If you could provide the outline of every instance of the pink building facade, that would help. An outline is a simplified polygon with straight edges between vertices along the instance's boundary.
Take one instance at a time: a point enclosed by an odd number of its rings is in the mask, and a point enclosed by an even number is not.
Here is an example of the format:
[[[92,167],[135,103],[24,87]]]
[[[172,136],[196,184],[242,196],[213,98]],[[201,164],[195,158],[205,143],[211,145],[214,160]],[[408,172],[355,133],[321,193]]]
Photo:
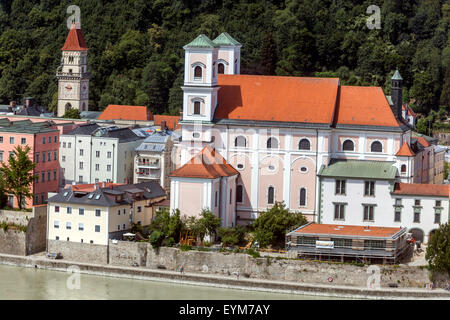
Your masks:
[[[238,173],[232,195],[227,195],[226,206],[235,206],[233,217],[224,225],[244,224],[256,218],[259,212],[266,210],[278,202],[283,202],[290,211],[302,212],[311,221],[315,220],[321,199],[317,174],[323,166],[328,166],[332,159],[391,161],[396,168],[399,181],[402,177],[400,171],[414,172],[414,162],[407,156],[397,155],[404,143],[412,145],[411,128],[401,115],[401,78],[398,72],[393,77],[393,107],[390,106],[381,88],[342,86],[338,79],[239,75],[239,66],[229,67],[241,60],[236,58],[226,61],[227,55],[220,52],[227,50],[239,54],[240,44],[227,34],[223,34],[213,41],[202,34],[185,47],[185,72],[183,116],[181,123],[182,132],[180,173],[187,167],[206,146],[221,155],[226,163],[233,167]],[[193,192],[183,191],[195,177],[184,177],[181,173],[172,177],[171,209],[180,209],[181,213],[189,206],[191,212],[200,212],[200,208],[210,208],[211,199],[198,201],[188,196]],[[409,182],[415,182],[413,177],[402,176]],[[415,158],[420,150],[416,150],[411,157]],[[214,193],[202,193],[212,198]],[[191,210],[194,202],[197,207]],[[178,189],[172,189],[176,184]]]
[[[58,192],[59,164],[58,156],[59,150],[59,139],[60,131],[52,122],[33,122],[29,120],[11,121],[3,117],[0,121],[0,161],[7,162],[10,155],[12,155],[17,146],[30,146],[29,158],[33,160],[36,164],[33,174],[38,176],[31,187],[33,195],[33,199],[27,199],[25,205],[29,207],[36,205],[44,204],[48,196],[48,192]],[[17,200],[13,195],[8,195],[8,201],[10,206],[14,207],[18,206]]]

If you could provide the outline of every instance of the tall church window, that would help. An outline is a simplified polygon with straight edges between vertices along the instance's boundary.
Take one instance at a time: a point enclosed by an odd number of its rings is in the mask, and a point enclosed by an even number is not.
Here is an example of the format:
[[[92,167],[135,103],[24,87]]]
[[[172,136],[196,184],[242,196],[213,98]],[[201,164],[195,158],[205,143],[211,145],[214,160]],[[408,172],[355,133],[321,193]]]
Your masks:
[[[218,74],[224,74],[225,68],[223,63],[219,63],[218,66]]]
[[[238,203],[242,203],[243,201],[243,186],[241,185],[237,185],[236,190],[236,202]]]
[[[201,105],[200,101],[195,101],[194,104],[194,114],[196,115],[200,115],[201,111]]]
[[[300,206],[306,206],[306,188],[300,188],[299,203]]]
[[[301,139],[299,143],[299,150],[310,150],[310,143],[308,139]]]
[[[371,152],[382,152],[382,146],[381,142],[377,141],[374,141],[371,145]]]
[[[197,80],[202,78],[202,68],[200,66],[196,66],[194,69],[194,78],[197,79]]]
[[[66,111],[72,108],[72,105],[69,103],[68,102],[65,106],[65,109]]]
[[[275,148],[275,149],[278,148],[278,142],[276,138],[275,138],[272,137],[267,140],[267,147],[268,149]]]
[[[270,204],[274,204],[274,187],[270,186],[268,189],[268,198],[267,203]]]
[[[354,151],[354,145],[353,141],[349,140],[345,140],[343,144],[343,150],[346,151]]]
[[[404,163],[401,167],[401,172],[402,174],[406,173],[407,169],[406,165]]]

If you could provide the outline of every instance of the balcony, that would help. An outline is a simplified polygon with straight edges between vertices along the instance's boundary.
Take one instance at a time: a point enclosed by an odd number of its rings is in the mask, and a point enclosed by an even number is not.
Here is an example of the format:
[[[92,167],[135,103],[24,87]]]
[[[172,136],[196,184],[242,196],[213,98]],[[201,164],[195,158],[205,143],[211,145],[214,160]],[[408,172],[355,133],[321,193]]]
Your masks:
[[[74,73],[57,71],[56,74],[57,77],[66,77],[81,78],[88,79],[86,78],[91,78],[91,74],[90,72],[78,73]]]
[[[141,168],[159,169],[160,167],[160,163],[159,159],[151,160],[139,159],[137,162],[137,166]]]

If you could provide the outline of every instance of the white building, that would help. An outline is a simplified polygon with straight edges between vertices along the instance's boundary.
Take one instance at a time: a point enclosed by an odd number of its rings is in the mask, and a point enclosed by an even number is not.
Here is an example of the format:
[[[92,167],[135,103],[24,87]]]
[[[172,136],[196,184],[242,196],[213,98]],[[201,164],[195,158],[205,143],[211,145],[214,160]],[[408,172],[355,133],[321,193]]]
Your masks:
[[[143,182],[151,180],[155,180],[159,182],[162,187],[167,191],[170,190],[170,184],[169,175],[175,168],[173,161],[172,163],[171,155],[173,144],[171,137],[168,133],[162,132],[161,131],[147,137],[136,149],[135,161],[134,164],[135,168],[134,173],[134,183]]]
[[[131,182],[133,178],[133,172],[135,152],[136,147],[143,141],[143,138],[136,135],[133,131],[128,128],[122,128],[112,127],[104,128],[100,127],[96,124],[87,124],[80,126],[71,132],[60,136],[60,150],[59,157],[61,168],[61,186],[75,182],[80,183],[112,182],[117,183],[124,183]]]
[[[411,184],[395,182],[397,169],[395,168],[394,163],[374,161],[345,160],[332,162],[328,167],[323,167],[319,173],[320,185],[320,202],[318,222],[326,224],[335,224],[376,227],[406,227],[416,240],[427,243],[430,235],[435,229],[439,228],[439,224],[449,222],[449,193],[450,187],[446,185],[424,184]]]

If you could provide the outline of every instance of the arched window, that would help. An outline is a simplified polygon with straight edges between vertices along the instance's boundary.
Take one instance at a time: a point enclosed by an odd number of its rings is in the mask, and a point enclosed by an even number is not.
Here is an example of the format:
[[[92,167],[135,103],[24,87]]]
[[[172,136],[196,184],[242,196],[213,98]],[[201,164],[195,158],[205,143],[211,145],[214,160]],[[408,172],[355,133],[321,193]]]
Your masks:
[[[246,147],[246,138],[242,136],[238,136],[237,138],[236,136],[235,143],[235,147]]]
[[[241,185],[237,185],[236,190],[236,202],[238,203],[242,203],[243,201],[243,186]]]
[[[299,203],[300,206],[306,206],[306,188],[300,188]]]
[[[69,103],[68,102],[65,106],[65,111],[66,111],[72,108],[72,105]]]
[[[302,150],[310,150],[310,143],[308,139],[301,139],[299,143],[299,149]]]
[[[194,78],[202,78],[202,68],[200,66],[196,66],[194,69]]]
[[[194,114],[196,115],[200,115],[201,111],[201,105],[200,101],[195,101],[194,104]]]
[[[349,140],[345,140],[343,144],[343,150],[346,151],[354,151],[354,145],[353,141]]]
[[[407,168],[405,164],[404,163],[401,167],[401,173],[406,173],[406,170]]]
[[[374,141],[371,145],[371,152],[382,152],[382,146],[381,142],[377,141]]]
[[[225,67],[223,63],[219,63],[218,66],[218,74],[224,74],[225,68]]]
[[[267,203],[270,204],[274,204],[274,187],[270,186],[268,189],[268,198]]]
[[[275,138],[272,137],[267,140],[267,147],[268,149],[273,148],[278,148],[278,142],[276,138]]]

